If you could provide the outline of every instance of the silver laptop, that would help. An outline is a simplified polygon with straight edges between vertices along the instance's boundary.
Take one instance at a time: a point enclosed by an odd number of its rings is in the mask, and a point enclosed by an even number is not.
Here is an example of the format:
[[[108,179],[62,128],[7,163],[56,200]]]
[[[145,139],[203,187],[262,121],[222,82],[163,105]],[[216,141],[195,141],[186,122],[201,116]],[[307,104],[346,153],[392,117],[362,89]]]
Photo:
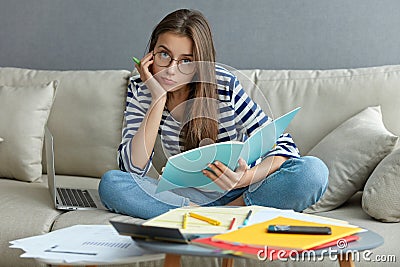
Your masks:
[[[54,152],[53,137],[47,126],[45,128],[45,147],[46,153],[47,167],[48,187],[53,201],[56,209],[65,210],[77,210],[100,209],[106,209],[102,204],[99,197],[98,191],[94,189],[66,188],[56,187],[56,180],[54,162]]]

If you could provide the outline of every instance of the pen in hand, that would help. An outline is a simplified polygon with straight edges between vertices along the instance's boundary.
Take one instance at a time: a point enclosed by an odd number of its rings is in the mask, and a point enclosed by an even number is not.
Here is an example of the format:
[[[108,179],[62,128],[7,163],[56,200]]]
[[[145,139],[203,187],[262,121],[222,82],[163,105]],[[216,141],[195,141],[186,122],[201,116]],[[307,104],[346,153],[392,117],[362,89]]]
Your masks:
[[[135,57],[132,57],[133,61],[140,66],[141,63],[140,60]]]

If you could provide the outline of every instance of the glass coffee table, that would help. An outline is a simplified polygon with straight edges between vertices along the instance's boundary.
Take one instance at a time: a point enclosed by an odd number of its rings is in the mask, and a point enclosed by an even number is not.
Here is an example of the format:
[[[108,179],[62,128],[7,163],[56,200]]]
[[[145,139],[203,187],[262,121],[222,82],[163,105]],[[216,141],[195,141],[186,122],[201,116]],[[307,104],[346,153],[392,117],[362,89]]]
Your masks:
[[[145,249],[156,252],[162,253],[166,253],[164,264],[164,267],[177,267],[181,266],[181,255],[201,256],[223,258],[223,267],[233,267],[234,259],[243,258],[241,257],[224,253],[220,250],[216,249],[202,247],[191,244],[182,244],[154,241],[136,240],[136,241],[138,245]],[[341,267],[350,267],[355,266],[353,258],[355,254],[364,251],[373,249],[383,244],[384,240],[380,235],[372,231],[367,231],[356,234],[360,237],[358,240],[346,244],[344,248],[338,246],[330,247],[331,254],[327,254],[328,248],[317,250],[315,252],[315,256],[325,256],[336,255],[338,262]]]

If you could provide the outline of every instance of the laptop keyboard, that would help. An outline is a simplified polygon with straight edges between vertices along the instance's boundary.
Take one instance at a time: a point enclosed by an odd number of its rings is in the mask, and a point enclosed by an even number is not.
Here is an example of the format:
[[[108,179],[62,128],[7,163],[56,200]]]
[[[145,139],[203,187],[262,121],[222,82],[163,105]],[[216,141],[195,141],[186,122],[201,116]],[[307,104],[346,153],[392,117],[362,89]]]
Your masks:
[[[79,207],[95,208],[97,207],[95,203],[87,190],[78,189],[64,188],[57,188],[58,195],[60,196],[62,204],[66,206]]]

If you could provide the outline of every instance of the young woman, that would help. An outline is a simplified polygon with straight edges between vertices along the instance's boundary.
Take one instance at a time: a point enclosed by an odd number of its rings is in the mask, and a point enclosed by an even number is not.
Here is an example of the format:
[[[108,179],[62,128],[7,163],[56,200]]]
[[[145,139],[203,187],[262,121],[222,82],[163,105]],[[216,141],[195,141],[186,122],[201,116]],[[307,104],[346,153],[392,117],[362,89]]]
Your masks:
[[[194,188],[180,188],[156,194],[157,180],[146,176],[151,163],[156,139],[159,134],[167,157],[212,142],[220,142],[230,140],[243,140],[270,120],[256,103],[252,101],[244,91],[236,76],[227,70],[215,64],[215,52],[210,28],[204,16],[198,11],[182,9],[167,15],[154,29],[149,44],[149,51],[136,67],[140,75],[131,78],[128,91],[123,133],[123,139],[118,150],[118,158],[120,169],[107,172],[102,178],[99,187],[100,196],[105,206],[112,211],[146,219],[162,214],[172,208],[190,205],[259,205],[301,211],[316,202],[323,194],[327,186],[328,170],[322,161],[314,157],[300,157],[298,150],[289,134],[283,134],[278,140],[276,146],[256,165],[250,168],[243,160],[239,160],[239,167],[232,171],[220,162],[210,162],[209,169],[202,172],[223,189],[225,193],[201,190]]]

